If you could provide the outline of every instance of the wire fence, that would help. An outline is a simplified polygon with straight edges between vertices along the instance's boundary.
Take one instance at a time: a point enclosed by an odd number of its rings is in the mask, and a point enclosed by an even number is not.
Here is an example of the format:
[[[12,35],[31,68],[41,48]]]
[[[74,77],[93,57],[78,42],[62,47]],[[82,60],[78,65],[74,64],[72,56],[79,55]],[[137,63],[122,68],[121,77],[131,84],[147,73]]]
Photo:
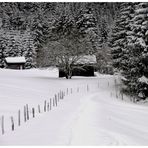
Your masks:
[[[3,136],[6,132],[6,125],[5,127],[6,122],[10,122],[9,127],[10,125],[9,129],[12,131],[14,131],[23,124],[28,122],[28,121],[38,117],[38,114],[49,112],[58,106],[61,101],[65,99],[66,96],[69,97],[74,94],[77,93],[83,93],[93,92],[98,92],[104,89],[105,88],[114,88],[109,91],[109,94],[112,99],[113,98],[124,100],[125,96],[120,89],[116,78],[114,78],[114,82],[112,83],[108,80],[104,81],[107,83],[103,83],[98,79],[95,80],[97,81],[93,84],[84,84],[83,86],[79,86],[72,88],[67,88],[63,90],[61,90],[56,93],[51,97],[50,98],[43,101],[42,104],[38,104],[38,105],[33,107],[28,104],[25,104],[22,109],[18,109],[17,113],[17,117],[15,116],[10,116],[10,121],[6,121],[5,116],[3,115],[0,117],[1,133]],[[104,84],[104,88],[102,87]],[[134,103],[134,98],[133,101]]]

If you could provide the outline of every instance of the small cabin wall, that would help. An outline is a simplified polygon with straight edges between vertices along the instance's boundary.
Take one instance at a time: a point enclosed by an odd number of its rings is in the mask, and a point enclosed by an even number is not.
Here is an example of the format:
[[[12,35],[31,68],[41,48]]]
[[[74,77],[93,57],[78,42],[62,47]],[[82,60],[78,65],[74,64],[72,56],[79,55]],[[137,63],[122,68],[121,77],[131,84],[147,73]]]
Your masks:
[[[92,76],[94,76],[94,67],[89,65],[83,66],[83,69],[81,69],[77,68],[72,71],[72,76],[89,76],[87,77]],[[61,69],[59,69],[59,77],[65,77],[65,72]]]
[[[72,71],[72,75],[75,76],[94,76],[94,67],[92,66],[87,65],[89,66],[84,66],[83,69],[75,69]]]
[[[11,63],[5,63],[8,65],[6,67],[10,69],[24,69],[24,63],[20,64],[22,63],[16,63],[18,64],[14,63],[9,64]]]

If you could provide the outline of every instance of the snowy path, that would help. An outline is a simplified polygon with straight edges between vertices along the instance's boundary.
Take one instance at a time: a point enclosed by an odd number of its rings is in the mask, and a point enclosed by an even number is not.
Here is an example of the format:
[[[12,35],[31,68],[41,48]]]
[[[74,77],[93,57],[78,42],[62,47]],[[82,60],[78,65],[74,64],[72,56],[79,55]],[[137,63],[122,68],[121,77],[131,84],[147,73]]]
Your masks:
[[[73,79],[68,83],[64,80],[51,79],[51,83],[55,82],[53,88],[56,88],[58,84],[61,87],[65,88],[72,85],[74,87],[78,84],[85,84],[89,83],[91,87],[92,86],[96,86],[89,92],[83,91],[80,93],[76,93],[76,92],[71,95],[66,96],[64,100],[61,100],[57,107],[54,107],[50,112],[38,114],[36,118],[30,120],[26,123],[22,124],[21,127],[17,127],[14,132],[8,131],[4,136],[0,135],[0,145],[148,145],[148,107],[131,103],[125,102],[121,100],[115,98],[115,94],[112,93],[112,98],[111,93],[114,89],[114,81],[113,77],[104,76],[99,78],[99,88],[98,89],[96,83],[98,79]],[[28,83],[30,82],[30,88],[34,82],[37,83],[38,78],[33,81],[27,81]],[[49,82],[41,80],[38,82],[46,83],[47,90]],[[40,87],[39,85],[36,89],[41,91],[46,89]],[[25,85],[26,82],[22,80]],[[17,82],[22,83],[21,80]],[[18,103],[18,100],[14,100]],[[23,100],[24,102],[27,100]],[[37,94],[36,97],[37,100]]]
[[[37,119],[33,119],[27,126],[21,127],[20,131],[16,131],[14,136],[11,132],[10,136],[12,137],[5,141],[7,144],[16,145],[16,144],[21,145],[148,145],[148,125],[147,127],[148,119],[148,108],[146,107],[134,104],[130,104],[117,100],[110,98],[108,93],[106,91],[97,93],[90,94],[86,97],[82,96],[81,100],[77,99],[70,106],[70,100],[63,100],[66,101],[62,103],[59,108],[56,108],[53,112],[42,115]],[[59,112],[64,116],[58,116]],[[76,95],[71,98],[71,99],[75,99]],[[78,107],[78,102],[80,104]],[[64,108],[61,106],[64,105]],[[70,112],[67,111],[70,110]],[[28,134],[31,133],[31,135]]]
[[[147,127],[148,119],[148,108],[146,107],[140,106],[133,104],[129,104],[115,100],[110,99],[107,94],[106,91],[103,95],[103,93],[97,93],[87,99],[86,104],[83,106],[81,111],[76,121],[73,123],[72,128],[72,135],[70,143],[70,145],[148,145],[148,125]],[[104,98],[101,97],[104,96]]]

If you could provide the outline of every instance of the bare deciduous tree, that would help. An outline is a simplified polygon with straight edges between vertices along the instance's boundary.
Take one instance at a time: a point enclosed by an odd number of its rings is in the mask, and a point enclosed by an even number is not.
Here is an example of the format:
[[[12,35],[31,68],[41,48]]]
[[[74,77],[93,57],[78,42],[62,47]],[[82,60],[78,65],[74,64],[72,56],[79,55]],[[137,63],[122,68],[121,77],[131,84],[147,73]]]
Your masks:
[[[87,54],[92,46],[90,42],[85,39],[68,38],[64,38],[57,41],[49,42],[46,48],[46,49],[49,54],[49,58],[53,60],[54,65],[58,66],[60,70],[62,70],[65,74],[66,78],[69,79],[72,77],[72,73],[73,69],[83,69],[83,66],[78,66],[77,63],[81,58],[83,56]]]

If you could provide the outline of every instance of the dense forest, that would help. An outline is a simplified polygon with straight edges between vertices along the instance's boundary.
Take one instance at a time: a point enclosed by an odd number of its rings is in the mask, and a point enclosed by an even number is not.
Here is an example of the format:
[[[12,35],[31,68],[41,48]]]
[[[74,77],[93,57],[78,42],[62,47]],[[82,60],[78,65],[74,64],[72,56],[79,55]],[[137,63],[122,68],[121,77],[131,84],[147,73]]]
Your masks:
[[[110,73],[108,68],[114,66],[114,71],[117,71],[121,73],[123,83],[125,84],[123,90],[128,93],[139,96],[141,98],[145,98],[148,94],[148,51],[148,3],[93,3],[87,2],[85,3],[0,3],[0,34],[1,32],[0,41],[0,66],[1,68],[5,67],[4,58],[10,56],[25,56],[27,60],[25,67],[27,68],[38,67],[42,67],[54,65],[57,57],[63,56],[71,56],[83,54],[95,54],[97,58],[97,64],[96,69],[102,73]]]
[[[18,56],[23,55],[27,58],[28,64],[25,66],[29,68],[37,66],[48,66],[54,64],[54,55],[52,49],[64,42],[63,39],[70,38],[79,38],[83,43],[83,49],[85,49],[85,52],[92,52],[98,55],[98,60],[102,64],[98,64],[98,68],[103,69],[101,66],[109,64],[110,55],[108,51],[109,49],[107,44],[111,31],[111,29],[114,24],[114,20],[118,14],[119,4],[113,3],[0,3],[0,22],[1,40],[0,38],[1,46],[1,67],[4,67],[4,57],[11,56]],[[75,46],[77,41],[71,41]]]

